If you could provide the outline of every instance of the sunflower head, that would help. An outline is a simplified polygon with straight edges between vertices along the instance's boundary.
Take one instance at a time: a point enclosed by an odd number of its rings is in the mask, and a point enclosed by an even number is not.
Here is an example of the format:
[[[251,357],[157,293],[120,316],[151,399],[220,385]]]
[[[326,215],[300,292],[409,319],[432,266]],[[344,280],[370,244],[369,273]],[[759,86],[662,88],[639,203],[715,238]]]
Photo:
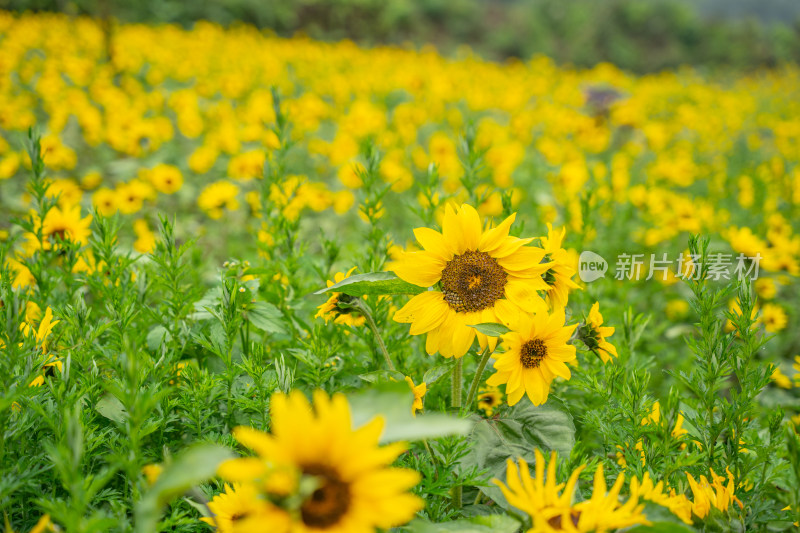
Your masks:
[[[490,417],[493,415],[495,409],[502,405],[502,401],[503,395],[497,386],[487,386],[479,391],[478,398],[478,405],[479,409],[483,410],[486,415]]]
[[[401,443],[380,447],[378,441],[383,428],[383,419],[377,418],[357,429],[353,430],[349,406],[344,396],[340,394],[329,397],[322,391],[315,392],[313,407],[301,392],[295,390],[287,396],[277,393],[271,400],[271,434],[266,434],[247,427],[237,427],[233,434],[240,443],[256,452],[257,456],[235,459],[222,464],[218,473],[223,478],[257,488],[262,497],[282,503],[292,520],[292,531],[344,533],[351,531],[371,531],[378,527],[386,529],[404,524],[423,506],[422,501],[407,491],[420,480],[418,472],[389,466],[406,447]]]
[[[399,252],[390,267],[401,279],[429,290],[415,296],[393,316],[396,321],[410,324],[411,335],[427,334],[426,350],[429,354],[440,353],[446,357],[462,357],[477,338],[482,347],[495,348],[497,340],[477,332],[471,325],[489,322],[509,324],[522,312],[546,311],[547,307],[540,292],[550,289],[541,277],[549,267],[541,262],[545,254],[543,249],[527,245],[534,239],[522,239],[508,235],[514,214],[495,227],[484,226],[476,210],[465,203],[459,209],[449,205],[445,208],[441,232],[426,228],[417,228],[414,233],[423,250],[411,252]]]
[[[498,386],[505,383],[509,405],[515,405],[526,394],[534,405],[540,405],[547,400],[551,383],[557,376],[569,380],[572,374],[566,364],[575,361],[576,348],[568,343],[577,325],[565,326],[565,309],[556,309],[552,314],[544,313],[532,315],[520,315],[514,329],[502,337],[505,352],[497,354],[494,366],[496,372],[485,382],[489,385]]]

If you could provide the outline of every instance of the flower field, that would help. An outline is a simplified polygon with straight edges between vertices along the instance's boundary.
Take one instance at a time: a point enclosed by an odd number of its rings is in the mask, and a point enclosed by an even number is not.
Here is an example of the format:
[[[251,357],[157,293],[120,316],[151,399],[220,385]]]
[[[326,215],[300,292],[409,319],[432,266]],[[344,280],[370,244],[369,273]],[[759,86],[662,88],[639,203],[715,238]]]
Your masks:
[[[494,63],[463,49],[453,58],[422,50],[279,38],[245,25],[141,25],[49,14],[0,13],[0,505],[5,531],[290,533],[437,532],[793,531],[800,519],[800,68],[791,65],[749,73],[684,69],[637,77],[604,63],[586,71],[557,65],[545,57]]]

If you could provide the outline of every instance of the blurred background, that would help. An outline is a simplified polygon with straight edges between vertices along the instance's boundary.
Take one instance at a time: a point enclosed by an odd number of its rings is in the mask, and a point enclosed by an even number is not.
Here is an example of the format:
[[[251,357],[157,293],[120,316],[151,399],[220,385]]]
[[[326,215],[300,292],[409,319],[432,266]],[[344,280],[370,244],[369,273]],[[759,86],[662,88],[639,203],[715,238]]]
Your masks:
[[[800,1],[796,0],[133,0],[116,2],[105,0],[0,0],[0,9],[16,11],[52,11],[114,19],[124,22],[164,22],[190,26],[194,21],[204,19],[227,25],[245,22],[287,37],[299,33],[321,40],[350,39],[364,45],[391,44],[419,46],[430,43],[446,54],[455,54],[463,44],[488,59],[525,58],[535,54],[546,54],[561,64],[589,67],[605,61],[639,74],[688,64],[700,68],[730,67],[748,69],[800,61]]]

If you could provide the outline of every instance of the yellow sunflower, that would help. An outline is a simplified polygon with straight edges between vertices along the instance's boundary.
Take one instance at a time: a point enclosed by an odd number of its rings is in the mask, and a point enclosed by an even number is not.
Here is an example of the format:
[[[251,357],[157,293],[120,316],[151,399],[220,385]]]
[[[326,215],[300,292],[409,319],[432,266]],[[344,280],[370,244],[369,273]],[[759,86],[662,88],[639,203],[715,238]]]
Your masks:
[[[486,416],[492,416],[495,409],[501,405],[503,396],[502,392],[495,386],[488,386],[480,390],[478,396],[478,408],[484,411]]]
[[[566,307],[570,290],[580,288],[571,278],[576,274],[576,270],[571,266],[568,252],[561,246],[567,229],[562,227],[561,231],[553,230],[552,225],[548,223],[548,236],[539,238],[545,251],[545,259],[549,261],[549,268],[544,275],[544,280],[549,287],[547,294],[548,299],[554,307]]]
[[[507,465],[507,486],[497,479],[493,480],[499,487],[510,504],[528,514],[533,522],[533,528],[527,533],[547,533],[563,531],[573,533],[594,531],[601,533],[638,524],[646,524],[646,518],[642,512],[644,505],[638,503],[638,496],[632,495],[624,505],[619,502],[619,493],[625,478],[621,474],[608,492],[601,463],[595,472],[593,493],[590,499],[573,504],[572,499],[578,477],[586,465],[581,466],[572,472],[566,484],[556,484],[556,453],[552,453],[545,477],[545,460],[538,448],[535,452],[535,477],[531,477],[528,465],[523,459],[519,459],[519,470],[511,459]]]
[[[603,317],[599,310],[599,302],[595,302],[591,308],[586,323],[586,327],[583,332],[582,339],[589,349],[596,353],[604,363],[611,361],[612,357],[619,357],[616,348],[609,342],[606,339],[615,333],[615,327],[602,327],[604,321]]]
[[[251,485],[234,483],[233,486],[226,484],[224,492],[216,495],[208,505],[209,510],[214,514],[210,517],[204,517],[200,520],[216,528],[219,533],[280,533],[289,531],[290,520],[288,514],[263,498],[255,487]]]
[[[496,373],[489,377],[485,383],[495,386],[506,384],[506,393],[509,405],[515,405],[526,393],[534,405],[541,405],[546,401],[549,394],[550,384],[556,376],[569,380],[572,375],[566,363],[576,361],[576,348],[568,343],[577,325],[565,326],[565,312],[563,308],[558,308],[552,314],[542,313],[533,315],[521,314],[514,330],[502,336],[504,353],[496,354],[494,366]]]
[[[333,319],[334,323],[348,325],[355,327],[362,326],[365,322],[365,317],[356,310],[345,307],[340,307],[339,304],[347,304],[356,298],[343,293],[333,292],[325,303],[319,306],[315,318],[323,318],[327,324],[329,320]],[[347,273],[336,272],[333,281],[327,279],[327,288],[350,277],[356,267],[352,267]]]
[[[288,481],[287,471],[299,472],[300,482],[282,484],[283,492],[296,490],[313,482],[315,488],[307,494],[299,494],[299,498],[282,498],[284,502],[296,502],[295,507],[287,509],[292,521],[291,533],[349,533],[372,532],[377,528],[387,529],[405,524],[424,506],[423,500],[407,491],[421,479],[419,473],[408,469],[392,468],[391,464],[406,447],[403,443],[395,443],[379,448],[378,443],[385,422],[379,416],[354,431],[347,399],[339,393],[330,397],[323,391],[315,391],[313,409],[304,395],[297,390],[288,395],[276,394],[271,399],[271,434],[266,434],[247,427],[237,427],[233,434],[239,442],[258,453],[258,457],[242,458],[225,462],[220,468],[220,475],[232,481],[238,481],[258,487],[265,493],[274,493],[272,482],[276,474]]]
[[[727,511],[732,502],[736,502],[742,509],[744,504],[734,495],[734,481],[732,473],[728,470],[727,473],[727,485],[725,484],[726,478],[722,476],[718,476],[713,470],[710,470],[711,478],[711,482],[703,475],[700,476],[700,480],[698,482],[690,473],[686,473],[689,484],[693,494],[692,510],[693,514],[702,519],[708,515],[712,507],[724,512]]]
[[[397,322],[411,324],[410,331],[412,335],[427,334],[426,349],[428,354],[440,353],[446,357],[461,357],[468,351],[477,335],[481,347],[495,348],[496,339],[476,332],[470,325],[490,322],[508,324],[514,321],[520,312],[532,313],[546,310],[546,304],[538,292],[550,289],[541,277],[550,267],[542,263],[545,251],[539,247],[526,246],[532,239],[519,239],[508,234],[516,215],[509,216],[497,227],[483,230],[479,215],[473,207],[465,204],[456,210],[449,204],[445,209],[441,233],[428,228],[414,229],[415,237],[425,250],[413,252],[400,252],[397,259],[388,267],[400,278],[412,284],[432,289],[415,296],[393,316]]]
[[[664,491],[664,482],[660,481],[655,484],[647,471],[640,482],[636,477],[632,478],[630,485],[630,491],[631,497],[638,497],[639,499],[649,501],[666,508],[686,524],[691,524],[691,503],[682,495],[675,495],[674,492],[668,495]]]
[[[29,253],[41,248],[50,249],[59,239],[83,245],[87,243],[91,232],[89,228],[92,218],[90,214],[81,219],[81,209],[79,205],[55,207],[50,209],[41,224],[42,238],[44,242],[40,243],[35,235],[31,233],[26,235],[27,241],[24,246]],[[40,223],[37,218],[36,225]]]

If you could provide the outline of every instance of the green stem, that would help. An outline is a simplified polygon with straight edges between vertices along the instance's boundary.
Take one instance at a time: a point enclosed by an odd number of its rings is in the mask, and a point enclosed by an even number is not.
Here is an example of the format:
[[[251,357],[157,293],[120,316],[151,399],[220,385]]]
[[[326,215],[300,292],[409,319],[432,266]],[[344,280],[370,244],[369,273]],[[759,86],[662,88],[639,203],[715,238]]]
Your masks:
[[[477,393],[478,387],[487,364],[491,356],[492,352],[488,346],[484,349],[481,359],[478,364],[475,375],[472,382],[468,393],[466,405],[467,409],[471,409]]]
[[[462,405],[461,401],[462,397],[462,386],[463,358],[458,358],[455,365],[452,376],[451,399],[451,407],[460,409]]]
[[[387,349],[384,343],[369,309],[361,299],[354,300],[356,306],[361,312],[365,318],[368,326],[373,333],[378,343],[380,349],[383,355],[388,368],[392,371],[397,371],[393,364]]]

